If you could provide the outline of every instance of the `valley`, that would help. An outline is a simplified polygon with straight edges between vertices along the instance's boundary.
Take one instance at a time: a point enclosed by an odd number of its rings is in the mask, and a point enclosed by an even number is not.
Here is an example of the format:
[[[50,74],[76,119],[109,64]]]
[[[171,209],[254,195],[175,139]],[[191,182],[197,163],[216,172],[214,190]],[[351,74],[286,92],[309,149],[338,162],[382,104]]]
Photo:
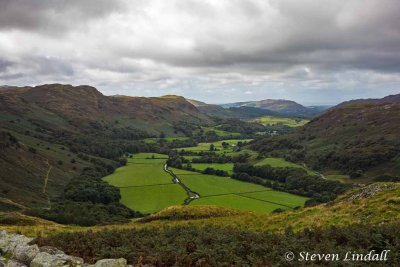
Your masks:
[[[162,263],[167,266],[205,261],[211,266],[227,265],[232,257],[241,265],[253,266],[263,261],[280,262],[280,256],[269,254],[272,240],[283,240],[277,245],[281,250],[290,243],[299,248],[303,242],[330,244],[342,235],[351,236],[373,230],[392,238],[390,231],[398,219],[398,171],[399,167],[398,116],[399,103],[397,97],[388,97],[381,100],[357,101],[342,104],[325,111],[300,106],[296,103],[279,100],[240,104],[226,107],[191,101],[179,96],[167,96],[150,98],[117,96],[105,96],[92,87],[54,84],[34,87],[8,88],[0,90],[0,228],[39,237],[42,245],[53,244],[92,263],[106,255],[126,258],[133,264],[139,261],[150,264]],[[109,244],[114,236],[119,236],[118,250],[106,252],[97,244]],[[125,236],[139,237],[147,244],[140,247],[135,247]],[[320,235],[318,241],[308,239],[309,228]],[[341,248],[358,249],[358,245],[347,243]],[[71,244],[75,239],[88,240],[85,244]],[[230,247],[217,247],[218,242],[228,242]],[[206,250],[217,249],[219,253],[201,252],[199,248]],[[260,240],[261,247],[253,247],[253,240]],[[184,239],[172,241],[169,237],[177,235]],[[250,251],[241,252],[242,241]],[[166,250],[158,244],[168,243]]]

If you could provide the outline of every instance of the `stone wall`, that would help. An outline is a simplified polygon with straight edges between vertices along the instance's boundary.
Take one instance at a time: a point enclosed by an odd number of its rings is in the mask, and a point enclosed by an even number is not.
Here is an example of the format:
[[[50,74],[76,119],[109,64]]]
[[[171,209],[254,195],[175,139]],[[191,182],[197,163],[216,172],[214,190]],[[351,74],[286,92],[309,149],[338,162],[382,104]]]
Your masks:
[[[8,233],[5,231],[0,231],[0,267],[77,267],[133,267],[128,265],[126,259],[105,259],[97,261],[95,264],[85,264],[82,258],[66,255],[63,251],[58,250],[57,248],[45,246],[39,247],[35,244],[35,240],[22,235]]]

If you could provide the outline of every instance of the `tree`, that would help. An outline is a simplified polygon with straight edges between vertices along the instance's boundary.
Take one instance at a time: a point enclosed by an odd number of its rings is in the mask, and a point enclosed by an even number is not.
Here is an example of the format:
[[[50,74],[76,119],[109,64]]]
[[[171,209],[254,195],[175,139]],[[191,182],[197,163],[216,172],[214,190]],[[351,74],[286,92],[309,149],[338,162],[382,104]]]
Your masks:
[[[215,149],[215,148],[214,144],[210,144],[209,151],[214,151]]]
[[[222,142],[222,146],[225,150],[226,149],[229,147],[229,143],[225,142]]]

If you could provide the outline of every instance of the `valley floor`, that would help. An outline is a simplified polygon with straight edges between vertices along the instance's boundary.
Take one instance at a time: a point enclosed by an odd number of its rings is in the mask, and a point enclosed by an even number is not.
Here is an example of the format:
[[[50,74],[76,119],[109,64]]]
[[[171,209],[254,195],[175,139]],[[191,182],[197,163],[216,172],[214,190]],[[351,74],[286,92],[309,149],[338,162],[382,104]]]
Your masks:
[[[188,196],[183,188],[173,180],[172,176],[163,169],[168,155],[148,153],[135,154],[128,158],[128,162],[126,166],[118,168],[114,173],[103,179],[112,185],[120,188],[122,197],[121,202],[131,209],[147,214],[155,212],[170,206],[182,204],[187,200]],[[212,175],[208,175],[190,171],[171,168],[170,169],[182,182],[186,186],[192,191],[197,193],[200,197],[191,201],[189,205],[214,205],[223,207],[256,212],[261,213],[269,213],[277,209],[285,210],[303,206],[307,198],[283,192],[277,191],[263,186],[236,180],[227,177],[223,177]],[[231,164],[227,164],[232,168]]]

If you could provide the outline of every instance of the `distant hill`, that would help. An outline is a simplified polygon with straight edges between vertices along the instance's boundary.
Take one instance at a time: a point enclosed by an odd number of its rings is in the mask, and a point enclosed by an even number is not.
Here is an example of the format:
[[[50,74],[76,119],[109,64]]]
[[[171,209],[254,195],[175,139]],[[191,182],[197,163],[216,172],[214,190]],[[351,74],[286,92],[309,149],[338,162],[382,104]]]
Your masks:
[[[280,114],[276,112],[256,107],[245,106],[231,107],[225,108],[219,105],[211,104],[207,104],[203,102],[195,100],[187,100],[191,103],[198,108],[198,110],[205,114],[209,116],[222,118],[224,119],[233,118],[240,119],[244,120],[251,119],[263,116],[280,116]]]
[[[265,99],[267,100],[254,101],[240,102],[225,104],[220,105],[225,108],[246,107],[252,107],[259,108],[271,111],[282,116],[309,117],[313,117],[327,109],[328,107],[324,106],[320,106],[306,107],[293,101],[280,99],[276,100],[272,99]]]
[[[359,100],[345,102],[329,110],[320,116],[315,118],[292,134],[288,135],[265,139],[255,144],[254,148],[265,154],[277,153],[294,161],[305,163],[314,169],[323,171],[338,170],[355,178],[361,177],[381,179],[399,179],[400,167],[400,94],[379,99]]]

